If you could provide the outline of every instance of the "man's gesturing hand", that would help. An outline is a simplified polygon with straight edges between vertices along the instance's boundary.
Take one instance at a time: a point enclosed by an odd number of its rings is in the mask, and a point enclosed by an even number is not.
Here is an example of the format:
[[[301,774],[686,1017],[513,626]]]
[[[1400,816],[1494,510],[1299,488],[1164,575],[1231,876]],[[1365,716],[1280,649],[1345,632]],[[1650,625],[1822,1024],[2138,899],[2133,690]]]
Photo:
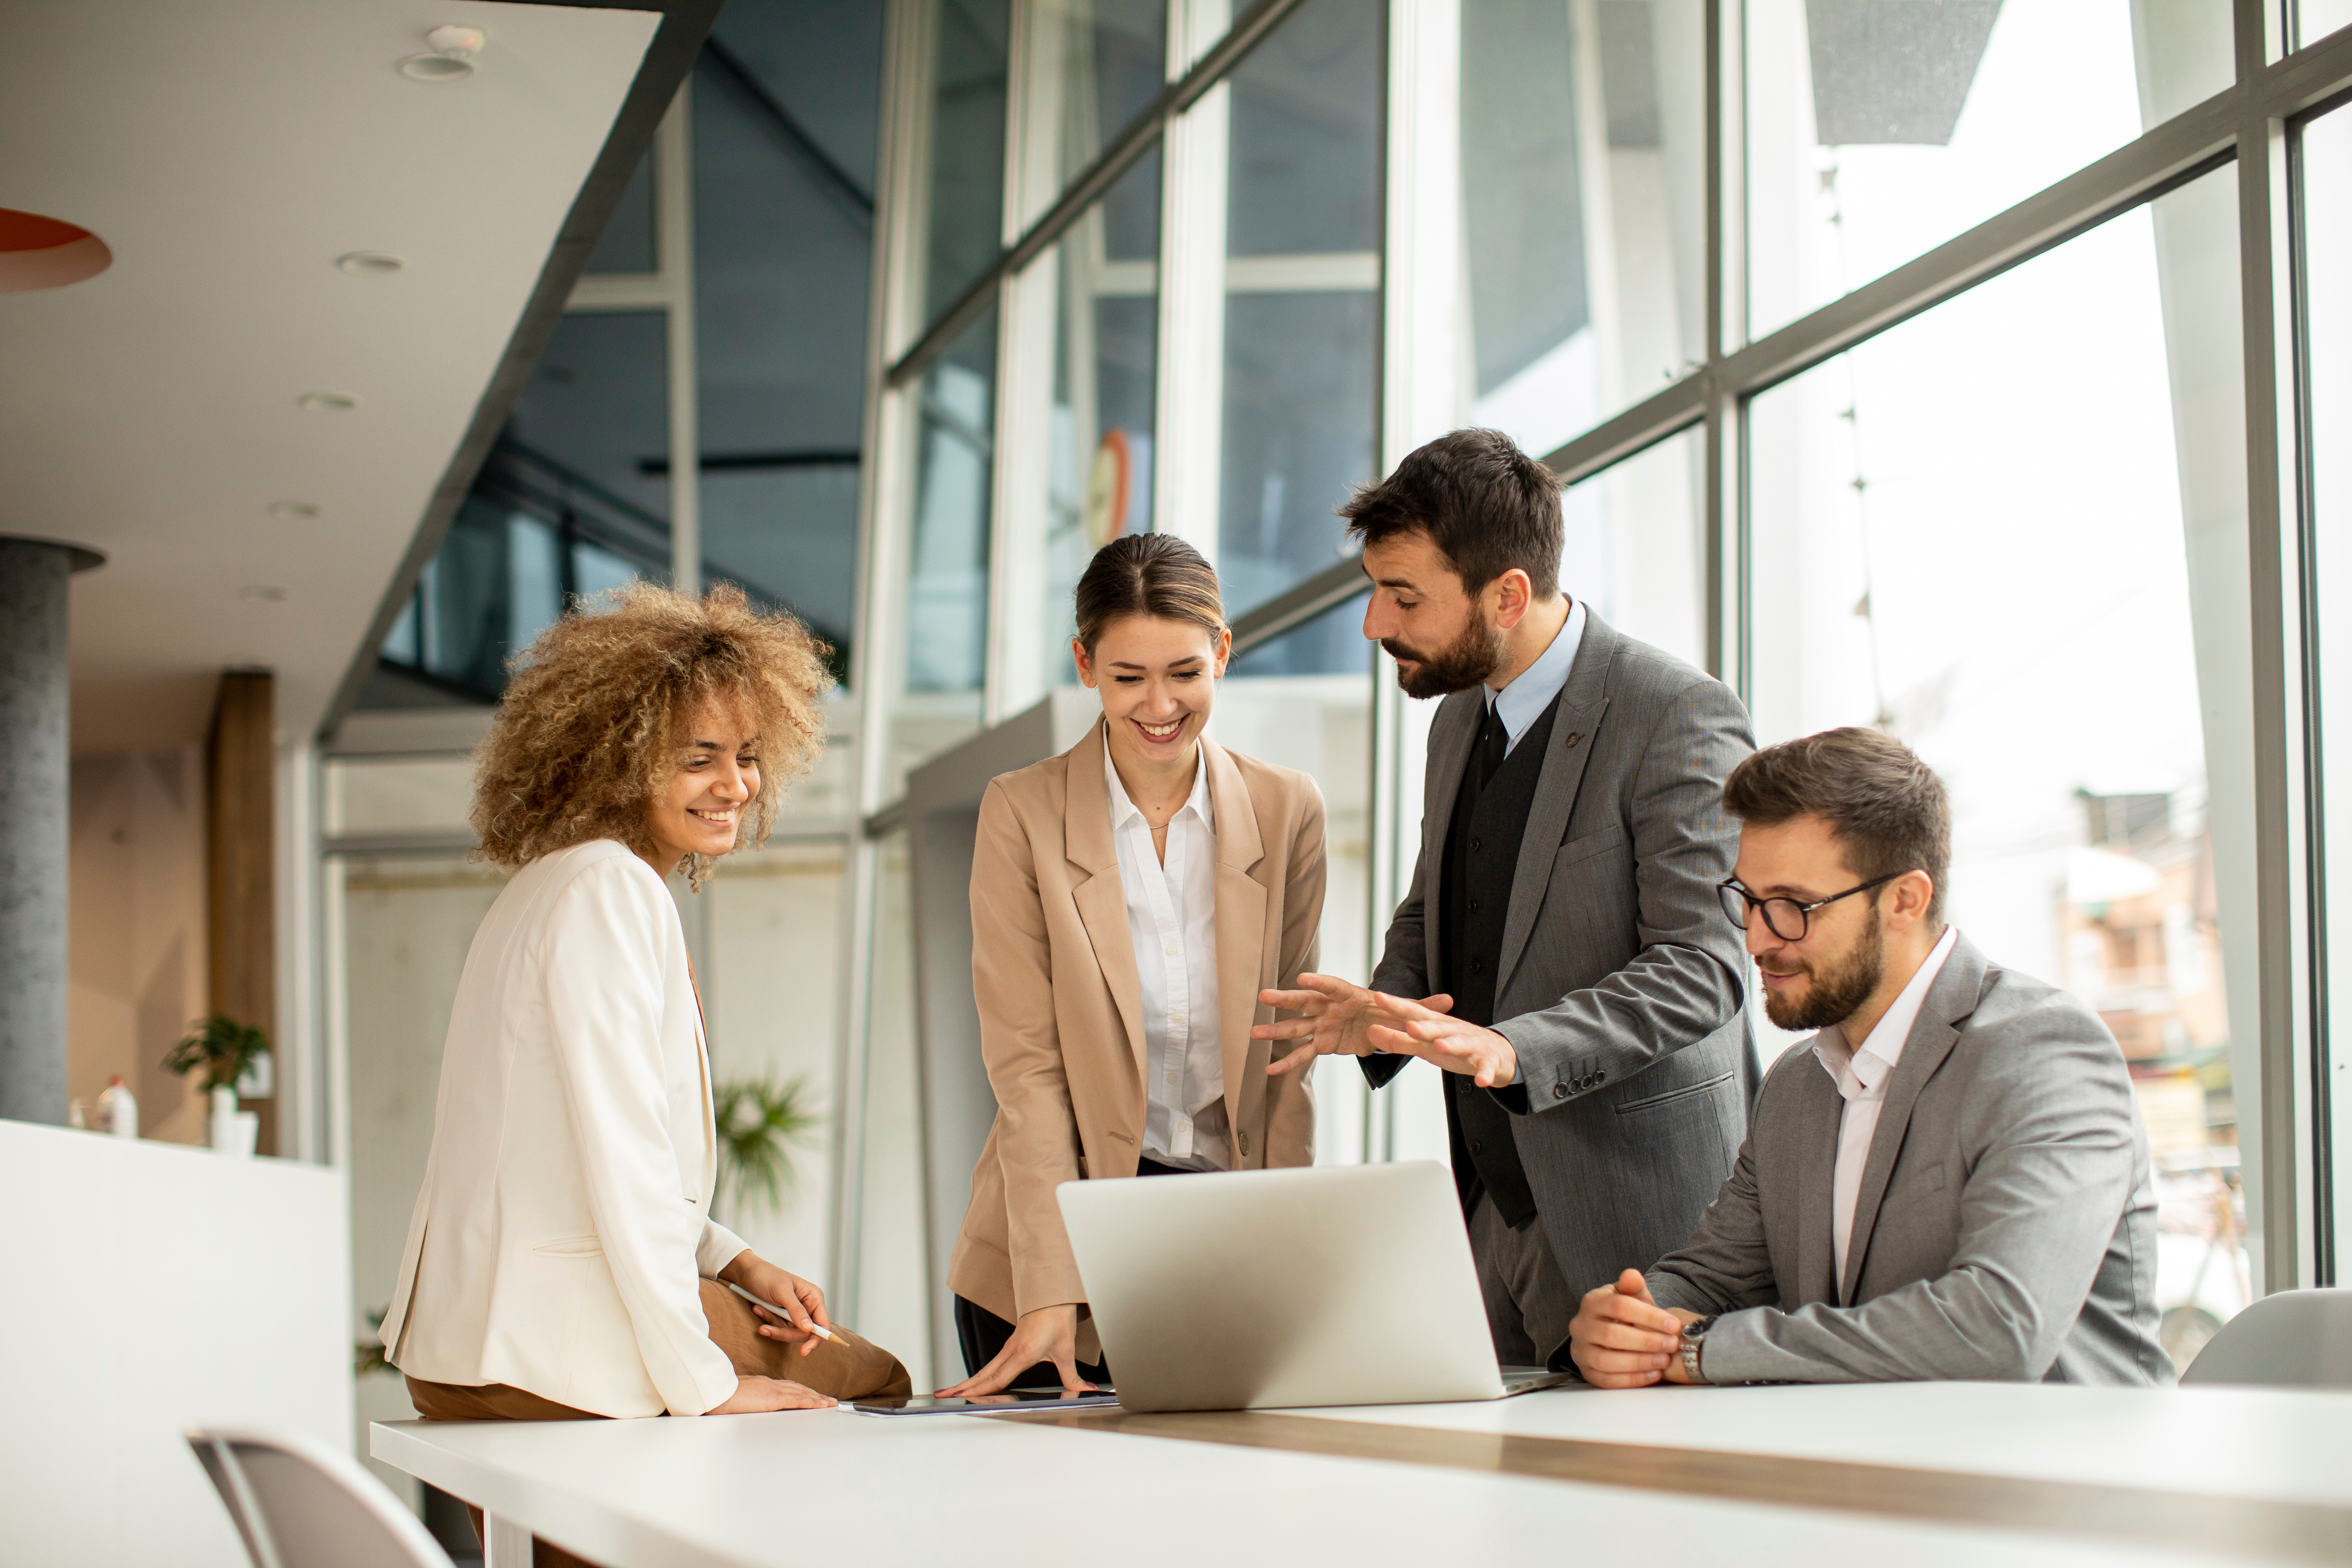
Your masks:
[[[1307,973],[1298,975],[1299,990],[1261,990],[1260,1004],[1303,1016],[1251,1027],[1252,1039],[1275,1041],[1296,1040],[1301,1044],[1268,1066],[1269,1074],[1280,1074],[1308,1062],[1320,1054],[1368,1055],[1380,1048],[1370,1034],[1375,1025],[1401,1026],[1406,1020],[1392,1010],[1391,998],[1333,976]],[[1427,997],[1419,1006],[1423,1016],[1441,1016],[1451,1007],[1452,996],[1443,994]]]
[[[1640,1271],[1625,1269],[1614,1285],[1600,1287],[1586,1293],[1570,1328],[1571,1358],[1588,1384],[1602,1388],[1635,1388],[1664,1381],[1685,1383],[1677,1353],[1680,1326],[1697,1318],[1697,1313],[1657,1307]]]
[[[1380,1050],[1421,1057],[1446,1071],[1472,1077],[1480,1088],[1497,1089],[1509,1086],[1517,1078],[1517,1054],[1509,1040],[1499,1033],[1449,1016],[1450,997],[1430,998],[1448,1005],[1442,1008],[1374,992],[1377,1012],[1368,1030],[1371,1044]]]

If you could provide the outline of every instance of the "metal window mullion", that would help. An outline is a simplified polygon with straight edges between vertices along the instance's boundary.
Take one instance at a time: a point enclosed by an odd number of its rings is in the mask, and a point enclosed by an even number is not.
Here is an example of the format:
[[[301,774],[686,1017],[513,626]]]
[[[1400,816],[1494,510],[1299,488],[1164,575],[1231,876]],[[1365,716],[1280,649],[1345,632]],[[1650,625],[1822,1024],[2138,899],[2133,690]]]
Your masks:
[[[2256,865],[2256,1000],[2261,1040],[2259,1096],[2262,1287],[2267,1293],[2307,1285],[2315,1255],[2307,1221],[2313,1210],[2305,1084],[2311,1020],[2306,1009],[2308,910],[2305,852],[2310,841],[2303,780],[2301,656],[2304,630],[2294,612],[2301,562],[2284,507],[2291,443],[2282,438],[2283,410],[2291,406],[2292,350],[2279,340],[2293,313],[2284,309],[2286,253],[2276,234],[2284,218],[2284,126],[2251,90],[2244,95],[2236,147],[2246,459]],[[2235,41],[2241,81],[2252,82],[2266,71],[2271,40],[2268,0],[2234,0]]]
[[[1745,605],[1746,552],[1729,548],[1735,521],[1744,510],[1740,466],[1735,460],[1741,440],[1742,405],[1726,373],[1726,357],[1745,337],[1745,221],[1744,6],[1739,0],[1705,0],[1705,370],[1703,374],[1702,610],[1706,668],[1749,698],[1750,680],[1731,606]]]
[[[691,125],[691,77],[681,85],[656,135],[657,260],[666,295],[671,550],[670,574],[674,588],[696,595],[702,589],[699,509],[698,387],[695,304]]]

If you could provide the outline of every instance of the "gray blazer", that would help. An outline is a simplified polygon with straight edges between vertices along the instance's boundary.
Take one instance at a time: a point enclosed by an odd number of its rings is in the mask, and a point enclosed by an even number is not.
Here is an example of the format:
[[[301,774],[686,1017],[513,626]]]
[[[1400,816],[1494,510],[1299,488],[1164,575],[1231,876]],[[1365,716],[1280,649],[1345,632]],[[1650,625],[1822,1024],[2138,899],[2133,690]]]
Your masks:
[[[1562,692],[1517,863],[1499,964],[1495,1018],[1519,1058],[1515,1084],[1494,1094],[1509,1111],[1518,1152],[1553,1251],[1570,1285],[1580,1293],[1680,1242],[1730,1170],[1759,1070],[1743,1011],[1745,956],[1740,935],[1721,911],[1717,885],[1732,874],[1738,831],[1721,806],[1725,777],[1754,747],[1745,708],[1723,683],[1612,628],[1589,608],[1584,636]],[[1484,702],[1476,689],[1445,698],[1429,733],[1421,854],[1371,981],[1376,989],[1420,998],[1439,965],[1438,901],[1433,887]],[[1384,1082],[1395,1058],[1365,1058],[1374,1082]]]
[[[1712,1383],[1965,1379],[2155,1385],[2175,1381],[2158,1337],[2156,1209],[2149,1150],[2125,1062],[2111,1034],[2084,1001],[2039,981],[1992,966],[1963,934],[1927,993],[1891,1077],[1859,1189],[1843,1279],[1833,1278],[1832,1176],[1843,1100],[1807,1041],[1790,1047],[1766,1077],[1737,1166],[1693,1234],[1648,1274],[1653,1295],[1662,1306],[1727,1314],[1706,1332],[1701,1369]]]

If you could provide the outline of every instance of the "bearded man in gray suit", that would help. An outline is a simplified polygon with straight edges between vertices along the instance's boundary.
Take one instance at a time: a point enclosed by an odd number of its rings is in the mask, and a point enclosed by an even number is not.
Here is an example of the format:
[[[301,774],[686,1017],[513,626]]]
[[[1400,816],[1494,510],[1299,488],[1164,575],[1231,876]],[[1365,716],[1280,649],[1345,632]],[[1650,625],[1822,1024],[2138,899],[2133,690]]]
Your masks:
[[[1766,748],[1732,773],[1726,802],[1743,825],[1736,875],[1723,893],[1762,974],[1768,1016],[1781,1027],[1820,1031],[1781,1056],[1764,1082],[1735,1171],[1690,1237],[1653,1267],[1592,1290],[1572,1326],[1573,1359],[1588,1382],[1617,1388],[1654,1384],[1968,1379],[2150,1385],[2174,1381],[2156,1331],[2156,1210],[2147,1143],[2121,1050],[2095,1011],[2073,994],[1992,963],[1942,917],[1949,857],[1948,805],[1940,781],[1901,742],[1874,731],[1844,728]]]
[[[1685,1235],[1732,1166],[1756,1080],[1756,1058],[1743,1014],[1742,958],[1715,889],[1730,870],[1737,836],[1721,805],[1722,781],[1754,749],[1745,708],[1723,683],[1612,628],[1558,584],[1563,533],[1559,479],[1497,432],[1464,429],[1424,446],[1344,507],[1373,589],[1363,628],[1394,658],[1407,695],[1445,698],[1430,729],[1420,857],[1369,989],[1316,973],[1260,1000],[1302,1016],[1253,1028],[1253,1037],[1299,1042],[1270,1072],[1297,1070],[1318,1053],[1354,1053],[1376,1089],[1419,1056],[1443,1069],[1453,1163],[1496,1347],[1504,1363],[1562,1366],[1580,1292],[1611,1279],[1628,1257],[1654,1257]]]

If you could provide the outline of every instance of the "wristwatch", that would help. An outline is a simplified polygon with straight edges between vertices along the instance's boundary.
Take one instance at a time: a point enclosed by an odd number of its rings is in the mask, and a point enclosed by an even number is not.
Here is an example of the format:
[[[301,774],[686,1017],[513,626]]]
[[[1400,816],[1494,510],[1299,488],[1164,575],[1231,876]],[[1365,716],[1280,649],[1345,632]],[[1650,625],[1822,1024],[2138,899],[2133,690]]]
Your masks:
[[[1701,1370],[1701,1360],[1704,1336],[1716,1320],[1715,1315],[1698,1317],[1685,1323],[1679,1331],[1678,1352],[1684,1375],[1694,1384],[1703,1384],[1706,1381]]]

